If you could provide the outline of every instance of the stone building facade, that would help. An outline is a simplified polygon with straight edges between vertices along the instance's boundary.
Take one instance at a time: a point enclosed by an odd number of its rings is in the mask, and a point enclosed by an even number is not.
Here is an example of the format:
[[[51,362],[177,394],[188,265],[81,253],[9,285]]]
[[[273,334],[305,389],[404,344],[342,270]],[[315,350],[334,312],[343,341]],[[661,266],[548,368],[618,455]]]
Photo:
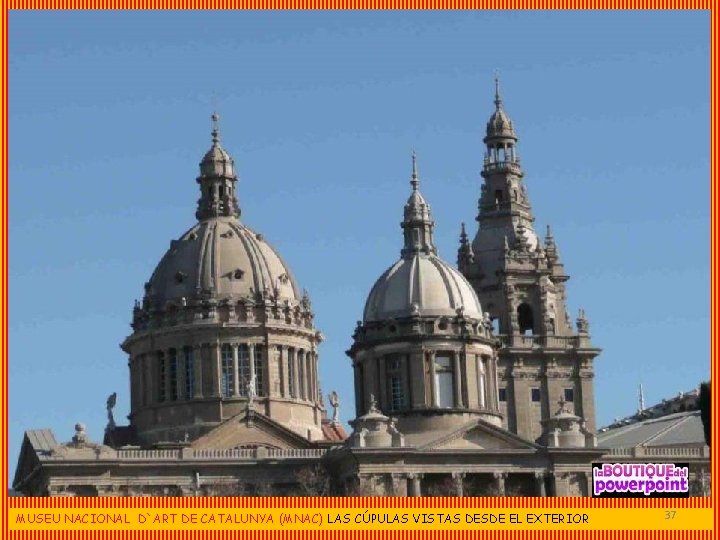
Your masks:
[[[574,332],[565,308],[565,273],[551,233],[541,242],[537,236],[516,149],[517,136],[496,91],[496,109],[488,123],[478,232],[471,243],[463,225],[457,269],[441,258],[433,238],[435,227],[429,202],[421,195],[417,161],[413,154],[410,193],[403,210],[400,257],[379,278],[371,290],[348,353],[355,383],[355,418],[347,435],[337,419],[338,395],[331,393],[332,418],[326,410],[318,376],[319,348],[323,336],[315,326],[310,298],[299,286],[286,263],[264,238],[240,220],[235,163],[220,143],[217,115],[213,116],[212,144],[200,163],[197,223],[173,241],[154,271],[132,313],[132,333],[121,344],[130,361],[130,424],[117,426],[113,414],[115,395],[108,399],[108,421],[103,442],[89,441],[82,424],[77,424],[71,441],[62,444],[49,429],[26,431],[13,487],[27,495],[346,495],[589,495],[590,465],[604,454],[594,435],[593,361],[599,350],[591,345],[586,318],[581,314]]]

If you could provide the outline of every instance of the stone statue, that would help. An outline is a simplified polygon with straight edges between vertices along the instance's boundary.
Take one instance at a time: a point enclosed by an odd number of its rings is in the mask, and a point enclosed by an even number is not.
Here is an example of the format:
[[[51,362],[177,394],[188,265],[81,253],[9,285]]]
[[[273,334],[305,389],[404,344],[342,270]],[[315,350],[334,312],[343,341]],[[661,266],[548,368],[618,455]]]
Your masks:
[[[336,391],[332,391],[328,396],[329,402],[333,409],[332,424],[339,424],[339,407],[340,403],[339,401],[339,397]]]
[[[106,407],[107,411],[108,423],[106,429],[111,429],[115,428],[115,423],[112,410],[116,406],[117,395],[115,391],[107,398]]]
[[[589,334],[589,323],[586,316],[584,309],[580,309],[576,323],[577,329],[579,334]]]
[[[374,394],[370,394],[370,402],[368,410],[368,414],[379,413],[379,411],[377,407],[377,404],[376,399]]]
[[[254,372],[247,383],[247,406],[248,410],[251,409],[255,398],[257,394],[256,387],[256,375]]]

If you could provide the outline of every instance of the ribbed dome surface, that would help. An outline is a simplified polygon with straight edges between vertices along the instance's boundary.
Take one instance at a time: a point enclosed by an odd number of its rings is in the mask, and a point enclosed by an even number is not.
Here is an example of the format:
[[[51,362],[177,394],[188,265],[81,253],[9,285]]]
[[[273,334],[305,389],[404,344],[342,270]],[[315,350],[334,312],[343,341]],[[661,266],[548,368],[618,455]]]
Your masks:
[[[377,281],[371,291],[365,306],[364,317],[365,322],[385,320],[413,315],[430,316],[456,316],[458,308],[462,307],[464,315],[471,318],[482,319],[482,310],[478,299],[470,284],[456,269],[435,255],[418,253],[411,256],[402,258],[389,268]]]
[[[188,231],[178,240],[172,241],[170,248],[163,257],[151,277],[147,293],[161,305],[168,301],[175,301],[202,293],[221,298],[241,298],[253,296],[257,293],[265,291],[281,300],[299,301],[302,296],[289,269],[279,255],[263,238],[242,224],[236,218],[226,217],[201,221]]]

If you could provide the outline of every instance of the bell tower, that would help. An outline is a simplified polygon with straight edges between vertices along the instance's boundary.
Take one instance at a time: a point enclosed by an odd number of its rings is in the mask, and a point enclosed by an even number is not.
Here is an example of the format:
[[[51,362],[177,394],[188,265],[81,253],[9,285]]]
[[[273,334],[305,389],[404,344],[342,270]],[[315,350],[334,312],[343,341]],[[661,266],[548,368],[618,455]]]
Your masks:
[[[542,436],[542,423],[552,415],[552,407],[562,398],[573,414],[583,418],[589,431],[595,430],[593,378],[593,360],[601,351],[591,345],[588,322],[581,310],[574,329],[567,310],[565,284],[569,278],[564,269],[555,240],[549,226],[544,240],[540,239],[534,228],[534,219],[517,150],[518,139],[513,124],[504,109],[497,78],[495,84],[495,109],[487,124],[484,142],[486,148],[481,175],[483,179],[476,220],[480,226],[471,244],[463,223],[457,265],[477,293],[484,310],[488,312],[501,342],[498,358],[499,393],[500,407],[507,429],[533,441]]]

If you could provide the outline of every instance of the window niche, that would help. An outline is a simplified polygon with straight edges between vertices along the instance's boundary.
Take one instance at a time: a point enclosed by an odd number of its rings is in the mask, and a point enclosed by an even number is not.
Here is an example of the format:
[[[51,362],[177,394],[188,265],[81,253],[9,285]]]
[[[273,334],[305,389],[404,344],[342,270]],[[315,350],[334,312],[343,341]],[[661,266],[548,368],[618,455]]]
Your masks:
[[[452,357],[451,353],[444,353],[437,353],[434,360],[435,364],[435,403],[438,408],[454,408],[454,382],[452,361]]]

